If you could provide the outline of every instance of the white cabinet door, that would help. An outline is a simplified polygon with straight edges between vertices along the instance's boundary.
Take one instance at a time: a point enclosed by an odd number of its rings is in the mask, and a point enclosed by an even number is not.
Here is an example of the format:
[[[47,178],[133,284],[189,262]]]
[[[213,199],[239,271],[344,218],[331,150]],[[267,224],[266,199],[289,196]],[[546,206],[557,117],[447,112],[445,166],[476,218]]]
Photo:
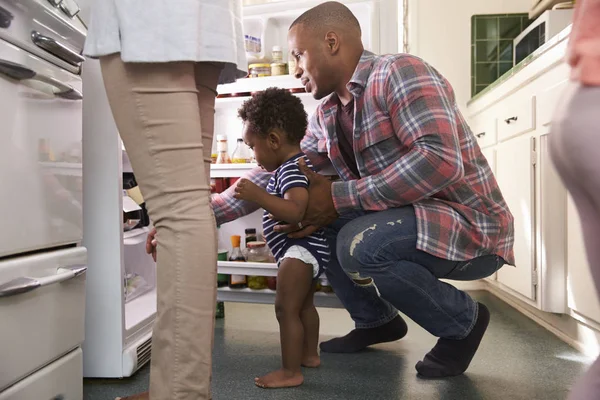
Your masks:
[[[514,249],[516,262],[514,267],[506,265],[498,271],[497,280],[503,284],[530,299],[535,301],[535,292],[533,276],[534,271],[535,243],[534,227],[535,217],[535,178],[533,161],[534,139],[528,136],[522,136],[508,141],[498,146],[496,152],[496,177],[505,199],[514,217],[515,239]]]
[[[581,227],[580,219],[577,210],[571,197],[569,195],[567,206],[567,213],[568,227],[567,231],[568,239],[568,278],[567,282],[568,288],[568,306],[582,315],[600,323],[600,304],[586,255]]]
[[[496,150],[493,148],[487,148],[482,150],[482,152],[488,163],[491,169],[494,174],[496,173]],[[495,273],[490,276],[484,279],[494,281],[497,279],[497,273]]]

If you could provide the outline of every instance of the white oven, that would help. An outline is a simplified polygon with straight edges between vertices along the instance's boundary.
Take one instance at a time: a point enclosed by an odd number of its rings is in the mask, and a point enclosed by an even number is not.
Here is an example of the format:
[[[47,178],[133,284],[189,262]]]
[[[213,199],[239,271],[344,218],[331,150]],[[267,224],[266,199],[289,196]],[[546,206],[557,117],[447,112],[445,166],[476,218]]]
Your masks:
[[[80,66],[84,59],[80,54],[87,33],[82,23],[74,17],[78,9],[74,0],[0,0],[0,225],[0,367],[0,400],[65,399],[82,400],[82,356],[81,345],[84,339],[87,250],[81,245],[83,232],[82,189],[82,84]]]

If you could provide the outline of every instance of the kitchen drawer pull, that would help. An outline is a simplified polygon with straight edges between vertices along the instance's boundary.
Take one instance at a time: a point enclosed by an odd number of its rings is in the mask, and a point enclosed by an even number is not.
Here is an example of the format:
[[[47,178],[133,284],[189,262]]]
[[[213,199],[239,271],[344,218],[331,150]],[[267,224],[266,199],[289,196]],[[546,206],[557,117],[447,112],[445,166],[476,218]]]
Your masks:
[[[37,73],[26,66],[6,60],[0,59],[0,73],[11,78],[19,81],[26,80],[36,80],[50,85],[58,89],[60,91],[54,92],[54,96],[68,100],[80,100],[83,98],[82,93],[71,86],[49,76]]]
[[[13,16],[9,11],[4,8],[0,6],[0,28],[9,28],[11,24],[14,17]]]
[[[86,272],[88,266],[82,265],[77,265],[69,267],[62,267],[57,269],[57,274],[40,278],[20,277],[0,285],[0,298],[16,295],[29,292],[39,288],[53,284],[67,281],[81,275]]]
[[[478,138],[483,138],[481,137],[485,136],[486,132],[483,132],[476,134],[477,139]]]
[[[516,116],[515,116],[505,119],[506,124],[511,124],[512,122],[516,122],[518,119],[518,117]]]
[[[36,31],[32,31],[31,38],[34,44],[39,47],[51,53],[57,57],[75,66],[79,66],[85,59],[85,58],[62,44],[51,38],[43,35]]]

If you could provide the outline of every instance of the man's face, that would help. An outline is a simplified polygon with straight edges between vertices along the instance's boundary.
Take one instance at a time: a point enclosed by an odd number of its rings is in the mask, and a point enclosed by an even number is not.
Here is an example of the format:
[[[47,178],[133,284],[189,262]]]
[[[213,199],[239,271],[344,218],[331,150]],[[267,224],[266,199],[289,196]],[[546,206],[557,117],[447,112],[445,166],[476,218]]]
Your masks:
[[[335,74],[330,66],[331,60],[331,54],[327,51],[328,47],[324,37],[320,37],[316,32],[300,24],[293,27],[288,34],[288,44],[290,51],[290,56],[296,58],[296,68],[294,75],[301,80],[307,92],[311,93],[315,99],[321,99],[329,95],[334,92],[336,87]]]

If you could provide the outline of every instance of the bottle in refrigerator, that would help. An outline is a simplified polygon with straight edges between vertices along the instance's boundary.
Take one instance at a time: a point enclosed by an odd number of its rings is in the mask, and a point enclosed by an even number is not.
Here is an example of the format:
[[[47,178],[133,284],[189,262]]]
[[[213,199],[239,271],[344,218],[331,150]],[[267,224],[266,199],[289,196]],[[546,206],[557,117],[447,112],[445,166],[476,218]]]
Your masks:
[[[235,261],[239,262],[246,261],[240,249],[241,237],[240,235],[232,235],[231,238],[232,249],[233,248],[229,261]],[[231,275],[229,281],[229,287],[234,288],[243,288],[247,287],[247,277],[244,275]]]
[[[221,319],[225,317],[225,315],[224,302],[217,302],[216,305],[216,309],[215,318],[217,319]]]
[[[217,138],[217,149],[218,153],[216,161],[217,164],[220,164],[231,163],[231,160],[228,154],[228,149],[227,136],[225,135],[218,135]]]
[[[237,144],[236,148],[233,153],[231,159],[232,163],[250,163],[252,159],[252,155],[250,149],[244,142],[242,138],[237,139]]]
[[[225,287],[229,285],[229,276],[225,274],[222,274],[218,273],[217,276],[217,287]],[[225,249],[219,249],[218,252],[218,261],[227,261],[228,259],[228,251]]]

